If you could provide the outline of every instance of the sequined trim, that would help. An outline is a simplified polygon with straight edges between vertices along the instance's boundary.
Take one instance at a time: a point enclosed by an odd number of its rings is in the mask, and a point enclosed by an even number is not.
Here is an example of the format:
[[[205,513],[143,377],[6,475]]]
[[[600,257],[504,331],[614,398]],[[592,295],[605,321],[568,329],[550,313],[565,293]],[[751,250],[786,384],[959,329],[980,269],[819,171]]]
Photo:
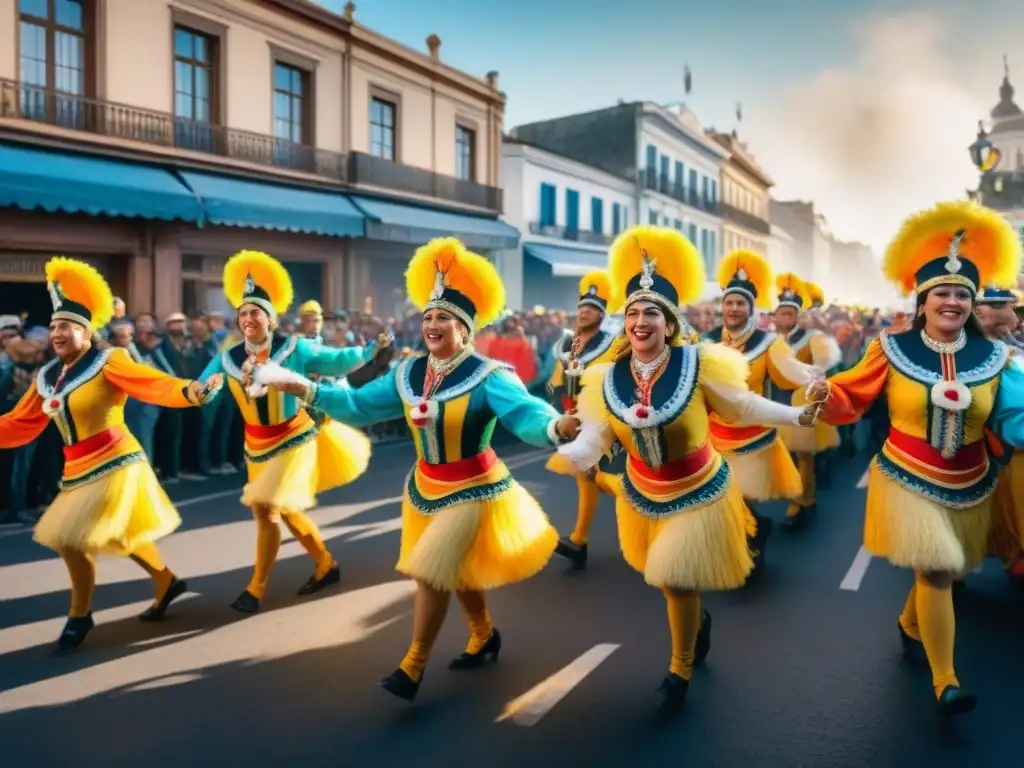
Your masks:
[[[258,455],[251,454],[247,448],[244,450],[246,459],[252,463],[259,464],[267,462],[288,450],[292,449],[316,438],[319,433],[319,426],[314,423],[313,427],[306,431],[288,439],[266,452]]]
[[[990,461],[988,471],[984,477],[970,487],[956,490],[937,485],[912,474],[897,465],[880,452],[876,458],[879,471],[889,479],[912,493],[923,497],[942,506],[957,510],[970,508],[985,500],[994,492],[999,476],[998,466]]]
[[[231,351],[239,346],[245,345],[243,341],[230,347],[221,354],[221,360],[224,371],[230,376],[240,382],[243,382],[243,374],[240,368],[235,364],[230,355]],[[287,360],[297,347],[298,341],[297,337],[293,336],[288,338],[284,344],[270,358],[274,363],[282,364]]]
[[[646,518],[655,519],[669,517],[691,508],[705,506],[719,500],[725,495],[732,476],[728,462],[722,461],[718,470],[708,481],[698,488],[692,490],[671,501],[661,502],[651,500],[641,494],[633,485],[627,473],[623,474],[623,490],[624,498],[637,513]]]
[[[409,501],[412,507],[418,512],[427,516],[432,516],[443,510],[459,504],[474,502],[479,503],[493,500],[510,489],[514,478],[508,473],[502,478],[492,483],[456,491],[437,499],[428,499],[421,494],[415,484],[415,467],[407,477],[406,488]]]
[[[690,403],[695,391],[700,369],[699,354],[699,347],[688,346],[675,348],[682,357],[680,366],[679,381],[671,397],[660,407],[651,407],[647,428],[657,427],[670,423],[676,419]],[[611,414],[624,423],[629,423],[626,419],[626,411],[633,407],[633,403],[625,403],[616,390],[614,382],[615,369],[620,362],[610,366],[604,375],[603,392],[605,404]],[[628,359],[620,364],[630,364]]]
[[[913,363],[900,349],[893,336],[883,332],[879,337],[882,349],[887,359],[900,373],[917,382],[929,386],[933,386],[942,379],[942,373]],[[995,378],[1003,370],[1009,355],[1008,349],[1005,344],[995,343],[989,357],[978,366],[970,370],[957,372],[957,381],[967,385],[980,385]]]
[[[129,465],[145,461],[145,456],[141,450],[119,456],[81,476],[68,480],[61,480],[61,490],[68,491],[96,481],[101,478]]]

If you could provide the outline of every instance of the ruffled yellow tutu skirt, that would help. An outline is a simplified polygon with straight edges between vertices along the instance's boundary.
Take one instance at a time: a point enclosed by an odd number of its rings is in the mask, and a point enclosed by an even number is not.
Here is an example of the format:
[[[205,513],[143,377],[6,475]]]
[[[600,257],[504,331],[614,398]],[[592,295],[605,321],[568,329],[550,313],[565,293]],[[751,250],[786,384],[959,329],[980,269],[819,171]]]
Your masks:
[[[875,459],[870,466],[863,545],[874,555],[888,559],[894,565],[922,571],[939,571],[963,573],[977,566],[986,556],[993,504],[993,496],[967,509],[951,509],[914,493],[883,474]]]
[[[511,479],[510,485],[497,496],[481,501],[473,500],[440,509],[434,514],[425,514],[412,506],[407,489],[403,500],[400,556],[396,567],[398,571],[445,591],[472,590],[488,590],[522,581],[541,571],[552,556],[559,537],[536,500],[518,483]]]
[[[35,526],[33,539],[56,552],[67,547],[85,553],[128,556],[141,545],[153,542],[171,533],[181,525],[181,518],[162,487],[148,462],[141,460],[120,467],[92,481],[60,492]]]
[[[368,466],[371,452],[371,443],[362,432],[329,419],[321,427],[316,437],[279,453],[262,462],[247,461],[248,483],[244,488],[241,503],[247,506],[262,505],[272,507],[281,512],[302,512],[315,506],[317,494],[350,483],[363,474]]]
[[[673,515],[659,518],[647,517],[637,512],[621,493],[617,496],[616,509],[620,546],[625,560],[634,569],[644,575],[646,583],[657,588],[666,587],[680,590],[716,591],[736,589],[744,585],[754,565],[747,541],[756,531],[756,523],[735,480],[730,480],[727,491],[721,498],[707,505],[687,508]]]
[[[988,547],[988,555],[1006,560],[1013,559],[1024,550],[1024,453],[1014,453],[1009,463],[1001,472],[993,503],[992,519]]]
[[[791,500],[798,499],[802,494],[802,483],[799,472],[790,454],[788,446],[780,439],[776,439],[763,450],[751,453],[742,454],[731,451],[722,451],[722,454],[731,466],[735,480],[743,497],[752,501]]]

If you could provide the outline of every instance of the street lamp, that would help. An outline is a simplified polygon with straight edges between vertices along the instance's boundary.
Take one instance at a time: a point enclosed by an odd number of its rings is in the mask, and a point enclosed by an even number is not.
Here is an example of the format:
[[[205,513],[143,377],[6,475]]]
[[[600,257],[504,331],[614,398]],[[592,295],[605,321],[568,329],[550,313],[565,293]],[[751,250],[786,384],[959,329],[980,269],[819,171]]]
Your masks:
[[[969,148],[972,161],[977,169],[983,174],[990,172],[997,167],[1001,159],[1001,153],[988,139],[982,121],[978,122],[978,133],[975,141]]]

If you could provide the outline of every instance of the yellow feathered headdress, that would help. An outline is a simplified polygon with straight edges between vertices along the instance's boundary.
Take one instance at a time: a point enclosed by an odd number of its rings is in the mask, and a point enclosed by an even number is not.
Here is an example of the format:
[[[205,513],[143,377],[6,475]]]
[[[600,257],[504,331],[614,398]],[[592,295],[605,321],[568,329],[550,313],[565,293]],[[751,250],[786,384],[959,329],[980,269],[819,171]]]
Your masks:
[[[825,300],[825,295],[823,290],[818,284],[807,281],[804,284],[811,308],[815,308],[824,306]]]
[[[718,269],[718,281],[724,296],[734,292],[748,299],[752,306],[767,309],[771,307],[772,272],[769,264],[761,255],[749,250],[736,250],[727,255]]]
[[[1019,237],[1007,220],[1000,214],[969,201],[943,203],[909,218],[887,248],[883,264],[884,274],[900,287],[905,295],[924,292],[940,284],[962,284],[976,294],[983,285],[1014,285],[1020,270],[1022,251]]]
[[[611,246],[609,257],[609,269],[612,285],[610,304],[625,308],[637,301],[645,300],[655,302],[670,310],[676,320],[680,317],[680,307],[698,299],[703,292],[705,284],[705,271],[702,257],[694,245],[676,229],[652,226],[638,226],[622,232]]]
[[[262,308],[275,322],[278,314],[283,313],[290,307],[294,297],[292,282],[286,269],[270,255],[257,251],[243,250],[229,259],[224,268],[223,279],[225,295],[233,307],[237,309],[246,304],[252,304]]]
[[[91,329],[98,329],[107,325],[114,316],[114,297],[105,279],[95,268],[86,263],[66,257],[54,257],[46,263],[45,272],[53,309],[53,319],[67,320]]]
[[[321,304],[315,300],[309,300],[300,305],[299,310],[299,315],[314,315],[322,317],[323,315],[323,309]]]
[[[775,280],[778,299],[778,307],[788,306],[801,311],[809,308],[811,304],[811,299],[805,283],[794,273],[783,273],[776,276]]]
[[[431,241],[417,250],[407,268],[406,275],[407,291],[412,302],[422,311],[433,308],[443,308],[455,314],[471,331],[488,326],[498,318],[507,303],[504,285],[494,266],[484,257],[468,251],[460,241],[454,238],[440,238]]]
[[[580,297],[579,306],[588,305],[593,306],[603,312],[608,312],[612,288],[610,274],[605,270],[596,270],[585,275],[580,281],[579,288]]]

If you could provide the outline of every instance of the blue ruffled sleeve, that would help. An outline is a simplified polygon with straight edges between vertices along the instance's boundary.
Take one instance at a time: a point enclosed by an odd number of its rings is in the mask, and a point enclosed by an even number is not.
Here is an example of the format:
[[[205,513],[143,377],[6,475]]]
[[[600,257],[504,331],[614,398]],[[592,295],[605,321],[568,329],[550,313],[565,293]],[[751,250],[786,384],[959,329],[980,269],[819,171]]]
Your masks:
[[[1006,444],[1016,449],[1024,449],[1024,369],[1020,358],[1015,357],[1002,373],[997,393],[996,401],[991,418],[991,425],[998,437]]]
[[[297,350],[302,361],[300,373],[329,377],[343,377],[371,361],[376,351],[376,341],[365,347],[330,347],[311,340],[302,338],[297,340]]]
[[[543,448],[550,448],[559,442],[554,428],[561,416],[551,405],[542,400],[529,394],[525,387],[515,374],[505,369],[499,369],[486,377],[483,384],[487,404],[505,428],[509,430],[524,442]]]
[[[397,369],[392,369],[388,373],[358,389],[354,388],[345,381],[335,384],[317,385],[317,392],[311,405],[337,421],[356,427],[363,427],[404,418],[404,406],[398,392],[396,376]]]

